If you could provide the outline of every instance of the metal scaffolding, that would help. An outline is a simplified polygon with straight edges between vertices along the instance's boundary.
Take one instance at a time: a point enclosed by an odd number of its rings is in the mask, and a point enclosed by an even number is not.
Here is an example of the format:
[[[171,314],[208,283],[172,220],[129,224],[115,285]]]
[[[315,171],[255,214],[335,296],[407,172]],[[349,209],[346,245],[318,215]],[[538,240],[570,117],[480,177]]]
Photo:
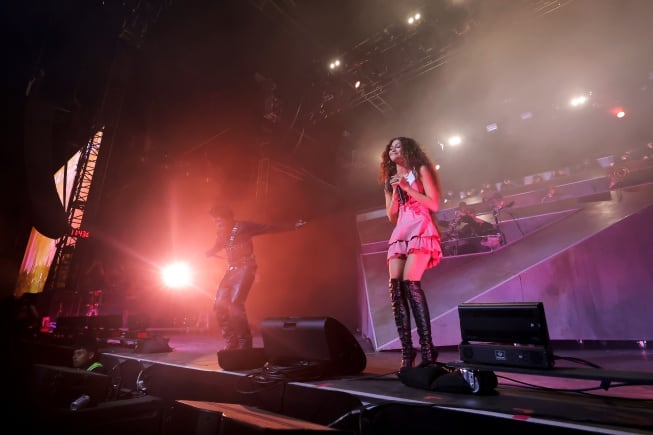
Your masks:
[[[67,220],[69,227],[69,232],[60,238],[57,242],[55,255],[49,272],[47,289],[53,291],[67,289],[71,276],[71,270],[73,262],[73,256],[78,239],[82,237],[88,237],[88,233],[83,228],[83,219],[87,207],[88,199],[103,137],[103,129],[100,129],[93,137],[82,151],[79,160],[75,178],[72,188],[71,197],[68,202],[67,215]]]

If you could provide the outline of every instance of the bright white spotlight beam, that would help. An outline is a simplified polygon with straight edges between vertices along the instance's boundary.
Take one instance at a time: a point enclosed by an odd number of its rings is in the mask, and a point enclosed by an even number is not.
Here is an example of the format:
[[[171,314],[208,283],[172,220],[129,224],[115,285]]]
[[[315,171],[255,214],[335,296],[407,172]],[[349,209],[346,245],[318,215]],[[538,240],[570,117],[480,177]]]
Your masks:
[[[165,286],[174,289],[186,287],[192,284],[192,280],[193,274],[191,268],[187,263],[180,261],[176,261],[162,268],[162,279]]]

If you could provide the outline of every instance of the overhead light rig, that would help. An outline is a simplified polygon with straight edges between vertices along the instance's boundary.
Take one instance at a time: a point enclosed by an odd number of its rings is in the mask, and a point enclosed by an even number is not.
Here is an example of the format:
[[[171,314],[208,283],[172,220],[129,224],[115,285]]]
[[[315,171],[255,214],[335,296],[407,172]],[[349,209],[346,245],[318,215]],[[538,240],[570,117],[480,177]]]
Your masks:
[[[404,21],[389,25],[358,43],[343,55],[331,60],[328,65],[328,75],[322,83],[322,98],[316,111],[322,119],[366,103],[383,115],[394,109],[385,96],[393,86],[413,79],[443,66],[454,53],[456,40],[471,29],[469,12],[457,14],[455,20],[450,17],[429,18],[420,13],[414,13]]]
[[[395,86],[409,81],[431,72],[447,64],[457,53],[457,44],[461,38],[473,30],[476,23],[472,9],[464,4],[439,3],[439,6],[431,6],[425,11],[416,11],[401,21],[389,25],[353,46],[350,50],[338,57],[330,60],[328,64],[328,75],[321,85],[323,90],[319,107],[316,111],[318,118],[323,119],[366,103],[382,115],[394,110],[387,98],[388,92]],[[530,7],[535,16],[543,16],[558,12],[563,7],[573,2],[573,0],[530,0]]]
[[[456,53],[456,46],[459,39],[475,28],[475,14],[476,2],[440,1],[422,3],[422,10],[414,10],[356,44],[351,49],[332,59],[326,59],[320,74],[303,93],[300,118],[310,125],[368,103],[377,112],[384,114],[394,111],[392,105],[388,100],[388,92],[396,86],[431,72],[447,64]],[[311,30],[302,26],[301,20],[296,19],[298,4],[290,0],[249,0],[261,12],[281,20],[301,32],[303,37],[311,38]],[[536,17],[555,13],[575,0],[528,0],[519,6],[530,9]]]

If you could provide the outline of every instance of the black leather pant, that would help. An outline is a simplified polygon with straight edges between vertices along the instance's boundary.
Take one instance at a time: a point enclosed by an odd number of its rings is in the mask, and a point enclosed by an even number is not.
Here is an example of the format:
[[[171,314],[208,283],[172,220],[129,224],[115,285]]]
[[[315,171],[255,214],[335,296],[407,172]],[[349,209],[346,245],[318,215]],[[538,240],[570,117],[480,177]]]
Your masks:
[[[214,307],[218,325],[226,342],[226,349],[234,349],[238,348],[245,349],[252,347],[252,337],[245,308],[245,303],[255,277],[257,266],[253,264],[238,266],[230,266],[220,283],[217,290]]]

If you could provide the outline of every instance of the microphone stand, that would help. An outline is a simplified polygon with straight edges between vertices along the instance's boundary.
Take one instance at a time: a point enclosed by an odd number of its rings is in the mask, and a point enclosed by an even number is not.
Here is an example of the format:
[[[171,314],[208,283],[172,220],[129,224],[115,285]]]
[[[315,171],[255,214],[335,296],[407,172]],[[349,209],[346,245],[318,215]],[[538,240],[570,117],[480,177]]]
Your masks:
[[[499,212],[505,208],[511,208],[514,204],[514,200],[507,205],[503,205],[499,207],[494,207],[493,214],[496,226],[499,233],[500,239],[500,244],[504,246],[507,242],[504,232],[501,230],[499,222]],[[522,235],[524,237],[524,232],[519,223],[512,214],[508,213],[511,217],[514,222]]]
[[[519,231],[522,237],[525,236],[525,232],[524,231],[521,227],[518,220],[516,219],[514,215],[509,212],[507,212],[510,217],[511,217]]]
[[[499,234],[500,241],[500,245],[505,245],[507,242],[505,235],[501,229],[499,219],[499,213],[502,208],[503,207],[494,207],[493,210],[493,215],[495,223],[495,225]]]

